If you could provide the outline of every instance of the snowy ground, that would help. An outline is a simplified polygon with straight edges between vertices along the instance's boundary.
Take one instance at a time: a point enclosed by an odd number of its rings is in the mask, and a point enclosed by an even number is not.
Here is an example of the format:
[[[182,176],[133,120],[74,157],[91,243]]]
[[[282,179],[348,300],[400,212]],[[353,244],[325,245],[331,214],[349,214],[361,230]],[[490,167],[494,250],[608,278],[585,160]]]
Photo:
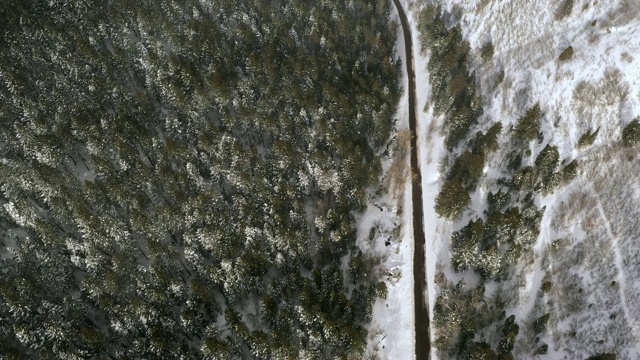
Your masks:
[[[550,346],[548,353],[536,357],[550,359],[582,359],[598,353],[613,352],[621,359],[640,358],[640,251],[638,225],[640,190],[640,161],[636,150],[623,149],[619,141],[622,128],[640,113],[640,3],[632,0],[605,1],[575,0],[572,11],[565,17],[556,16],[559,2],[531,1],[454,0],[440,2],[447,11],[460,15],[464,39],[469,41],[476,59],[473,65],[484,99],[485,114],[480,120],[481,125],[500,120],[506,130],[528,108],[539,101],[545,115],[542,121],[545,139],[531,148],[532,155],[524,162],[531,162],[547,143],[558,146],[561,161],[579,160],[581,172],[574,181],[537,200],[540,207],[546,206],[532,266],[522,268],[522,278],[518,280],[516,305],[508,309],[508,314],[515,314],[521,330],[516,348],[516,357],[527,357],[536,341],[526,325],[543,313],[551,313],[548,331],[539,337]],[[432,284],[436,266],[441,266],[450,279],[457,278],[448,268],[448,242],[450,231],[460,223],[450,224],[437,219],[433,211],[433,200],[439,185],[438,162],[443,148],[437,122],[432,124],[428,110],[420,121],[420,132],[425,214],[425,232],[432,249],[427,248],[429,289],[431,305],[438,289]],[[428,96],[424,59],[417,56],[416,64],[419,104],[423,107]],[[601,129],[593,145],[578,149],[577,142],[581,135],[597,128]],[[479,58],[480,48],[490,40],[495,48],[493,59],[483,64]],[[570,45],[575,52],[570,60],[560,61],[558,57]],[[553,290],[546,293],[539,291],[543,279],[553,282]],[[504,81],[496,86],[496,76],[504,70]],[[494,167],[504,154],[498,153],[490,167]],[[492,185],[489,180],[479,191],[485,191]]]
[[[419,164],[422,176],[423,204],[426,261],[427,295],[430,318],[433,319],[433,305],[437,296],[434,278],[439,259],[448,259],[448,242],[442,239],[447,239],[450,231],[448,224],[437,216],[434,209],[435,199],[441,185],[439,180],[441,175],[439,167],[439,163],[445,152],[444,139],[440,131],[442,124],[439,119],[432,116],[428,103],[430,95],[429,78],[427,71],[428,56],[420,51],[420,32],[418,31],[416,10],[413,3],[409,7],[409,20],[412,31],[414,47],[414,64],[416,80],[416,93],[418,110],[417,129]],[[431,360],[436,358],[434,349],[432,347]],[[435,338],[432,331],[430,338]]]
[[[386,258],[384,266],[389,272],[385,279],[388,287],[388,295],[386,299],[378,300],[374,305],[372,322],[369,333],[369,345],[367,351],[367,358],[404,360],[414,358],[415,350],[415,340],[413,256],[414,250],[413,244],[411,190],[410,182],[406,181],[401,193],[402,212],[398,215],[397,199],[391,194],[387,194],[380,200],[383,211],[376,207],[370,205],[360,222],[359,231],[359,239],[367,237],[372,226],[377,222],[383,231],[379,233],[376,248],[379,253],[385,254]],[[398,130],[408,129],[408,96],[406,75],[406,67],[402,65],[402,77],[403,95],[400,100],[396,117],[398,121],[396,125]],[[406,61],[404,43],[400,27],[396,44],[397,53],[403,63]],[[410,152],[407,151],[404,161],[408,170]],[[384,240],[396,238],[396,241],[385,247]],[[391,159],[383,162],[384,169],[388,169],[391,165]],[[396,222],[400,222],[399,233],[393,234]],[[397,19],[397,12],[392,5],[392,18]]]
[[[637,58],[640,48],[640,6],[632,1],[597,2],[576,0],[571,13],[560,20],[556,15],[556,5],[535,1],[443,1],[444,9],[460,15],[463,32],[477,58],[473,65],[485,102],[481,125],[501,119],[504,130],[538,100],[545,114],[543,128],[546,136],[543,142],[533,146],[530,163],[547,143],[558,146],[562,160],[580,162],[580,173],[573,182],[536,201],[540,207],[546,206],[533,264],[522,269],[522,277],[514,280],[517,299],[507,313],[514,314],[522,330],[516,352],[527,355],[533,343],[526,324],[543,313],[550,312],[549,330],[541,339],[549,345],[549,353],[537,357],[551,359],[581,359],[597,353],[614,352],[621,358],[637,358],[640,351],[640,257],[636,220],[639,216],[640,180],[634,175],[640,172],[640,163],[636,151],[624,150],[619,143],[621,129],[640,113],[640,64]],[[437,268],[453,280],[460,278],[449,269],[449,234],[464,222],[450,223],[438,218],[433,209],[434,200],[441,184],[439,164],[445,153],[440,129],[442,120],[431,116],[426,56],[419,53],[419,35],[414,17],[415,5],[413,0],[403,0],[412,27],[418,103],[420,109],[418,123],[419,150],[423,181],[429,310],[431,314],[438,290],[433,281]],[[389,268],[399,270],[403,277],[389,287],[389,296],[375,305],[371,347],[377,348],[377,357],[384,359],[412,359],[414,353],[412,252],[410,189],[407,185],[404,202],[402,241],[387,248]],[[581,135],[597,128],[601,129],[594,144],[583,149],[575,146]],[[490,40],[495,50],[493,59],[482,65],[478,50]],[[406,91],[397,114],[402,128],[407,126]],[[474,196],[474,208],[482,208],[479,195],[492,186],[489,180]],[[563,62],[557,58],[570,45],[574,50],[573,58]],[[543,279],[555,284],[549,293],[539,291]],[[404,49],[400,32],[397,52],[404,62]],[[505,81],[495,86],[497,74],[504,69]],[[371,208],[365,218],[376,220],[376,208]],[[490,179],[496,165],[495,161],[486,169]]]
[[[412,265],[413,267],[413,243],[411,197],[410,182],[406,183],[404,195],[404,204],[402,216],[402,241],[396,248],[389,252],[388,263],[391,269],[401,269],[402,277],[396,284],[389,287],[389,295],[386,301],[379,301],[374,308],[374,319],[372,329],[378,329],[379,333],[372,344],[378,349],[377,356],[382,359],[413,359],[415,351],[414,308]],[[439,175],[438,165],[442,149],[443,139],[438,130],[438,124],[431,124],[431,115],[422,111],[426,104],[429,95],[428,78],[426,71],[427,58],[420,51],[419,35],[414,17],[413,0],[400,0],[407,13],[412,31],[414,50],[414,66],[416,74],[418,117],[417,126],[420,163],[422,174],[424,200],[423,204],[425,217],[424,222],[426,239],[428,292],[429,309],[431,317],[436,294],[433,280],[438,254],[442,252],[440,236],[436,236],[436,229],[444,224],[437,218],[433,209],[434,200],[439,188]],[[404,94],[400,101],[397,115],[400,128],[408,128],[406,67],[402,66]],[[398,56],[405,62],[405,49],[401,31],[399,31],[396,49]],[[394,7],[392,17],[397,17]],[[375,214],[375,211],[368,211],[367,214]]]

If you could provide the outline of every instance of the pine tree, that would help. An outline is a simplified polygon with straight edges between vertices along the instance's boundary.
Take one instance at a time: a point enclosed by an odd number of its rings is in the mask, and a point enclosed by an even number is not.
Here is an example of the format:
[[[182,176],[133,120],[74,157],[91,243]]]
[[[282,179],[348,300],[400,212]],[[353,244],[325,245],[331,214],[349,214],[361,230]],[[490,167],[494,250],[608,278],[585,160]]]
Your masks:
[[[522,140],[529,141],[533,140],[537,137],[540,130],[540,119],[542,118],[543,114],[539,103],[537,103],[527,110],[523,116],[518,119],[515,129],[514,129],[516,137]]]
[[[436,212],[441,216],[447,219],[452,220],[459,218],[461,216],[462,212],[470,203],[471,199],[469,195],[458,179],[454,178],[445,182],[442,187],[436,198],[435,207]]]

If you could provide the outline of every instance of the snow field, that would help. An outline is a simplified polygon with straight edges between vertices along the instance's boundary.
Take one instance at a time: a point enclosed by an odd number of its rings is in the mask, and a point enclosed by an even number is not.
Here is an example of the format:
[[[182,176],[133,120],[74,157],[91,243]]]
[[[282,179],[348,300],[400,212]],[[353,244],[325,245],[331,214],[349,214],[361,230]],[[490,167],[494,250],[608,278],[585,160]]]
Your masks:
[[[521,330],[515,352],[517,358],[530,356],[536,337],[549,345],[548,353],[537,357],[551,359],[582,359],[598,353],[613,352],[623,359],[640,357],[640,248],[637,244],[639,230],[636,224],[640,183],[637,177],[640,167],[636,151],[622,148],[619,141],[622,128],[640,113],[640,64],[637,55],[640,49],[640,4],[631,0],[611,1],[575,1],[571,13],[560,20],[556,15],[559,4],[532,0],[500,1],[483,0],[469,1],[454,0],[440,3],[447,12],[460,15],[463,35],[478,56],[471,70],[475,71],[483,97],[485,114],[480,119],[481,128],[501,120],[504,134],[527,109],[539,101],[545,115],[541,124],[546,138],[532,146],[530,156],[523,161],[530,165],[548,142],[558,147],[561,160],[568,162],[577,159],[580,163],[579,174],[574,181],[536,199],[537,206],[546,207],[531,263],[520,265],[511,285],[516,291],[514,305],[507,308],[507,315],[514,314]],[[433,196],[437,193],[438,161],[441,156],[442,143],[437,131],[433,134],[427,128],[436,127],[426,112],[420,124],[426,126],[420,130],[425,200],[425,231],[432,240],[432,252],[427,250],[430,299],[435,299],[437,289],[432,285],[436,267],[442,268],[451,280],[459,279],[449,268],[448,240],[452,229],[469,219],[447,225],[433,214]],[[482,210],[481,196],[501,174],[495,168],[506,154],[498,152],[485,170],[489,178],[472,197],[474,210]],[[546,334],[534,334],[530,324],[546,312],[551,314]],[[581,135],[599,128],[599,133],[593,145],[578,149],[577,142]],[[494,45],[494,57],[482,64],[478,50],[489,41]],[[564,62],[557,58],[569,45],[574,49],[573,56]],[[419,85],[419,104],[424,104],[428,96],[428,88]],[[539,289],[544,281],[551,281],[552,289],[545,293]],[[417,84],[427,84],[426,74],[417,73]],[[486,296],[495,291],[495,284],[487,284]],[[504,81],[498,85],[496,78],[504,70]],[[424,71],[425,65],[416,64],[416,71]]]

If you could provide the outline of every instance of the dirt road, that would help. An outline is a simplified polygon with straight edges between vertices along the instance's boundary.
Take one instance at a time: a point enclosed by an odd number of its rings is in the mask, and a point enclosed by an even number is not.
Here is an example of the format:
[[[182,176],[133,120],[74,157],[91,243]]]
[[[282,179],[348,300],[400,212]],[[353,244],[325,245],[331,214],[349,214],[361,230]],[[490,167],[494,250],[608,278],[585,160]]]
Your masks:
[[[415,75],[413,63],[413,47],[411,33],[407,17],[405,12],[398,0],[393,0],[399,14],[404,37],[406,56],[406,64],[408,79],[409,125],[411,130],[414,135],[411,140],[411,167],[414,175],[412,179],[412,198],[414,242],[414,266],[413,270],[414,278],[415,320],[415,333],[416,339],[415,360],[429,360],[430,348],[430,342],[429,333],[430,321],[425,299],[426,289],[425,246],[425,237],[423,225],[423,212],[421,178],[421,171],[418,164],[416,121],[417,117],[416,110],[416,94]]]

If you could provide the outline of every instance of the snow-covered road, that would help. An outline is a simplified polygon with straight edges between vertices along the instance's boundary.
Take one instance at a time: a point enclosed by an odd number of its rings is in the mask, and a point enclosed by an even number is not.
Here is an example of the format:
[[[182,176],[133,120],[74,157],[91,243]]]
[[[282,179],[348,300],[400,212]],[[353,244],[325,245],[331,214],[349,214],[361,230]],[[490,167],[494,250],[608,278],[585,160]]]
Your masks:
[[[417,360],[429,359],[430,349],[430,320],[425,296],[426,292],[425,249],[425,240],[422,197],[422,178],[418,158],[416,122],[416,97],[415,74],[413,66],[413,46],[411,32],[408,20],[404,10],[399,0],[394,0],[402,28],[404,37],[406,57],[405,65],[407,69],[408,88],[409,126],[412,133],[411,148],[412,190],[413,226],[414,252],[413,272],[414,276],[415,331],[415,355]]]

